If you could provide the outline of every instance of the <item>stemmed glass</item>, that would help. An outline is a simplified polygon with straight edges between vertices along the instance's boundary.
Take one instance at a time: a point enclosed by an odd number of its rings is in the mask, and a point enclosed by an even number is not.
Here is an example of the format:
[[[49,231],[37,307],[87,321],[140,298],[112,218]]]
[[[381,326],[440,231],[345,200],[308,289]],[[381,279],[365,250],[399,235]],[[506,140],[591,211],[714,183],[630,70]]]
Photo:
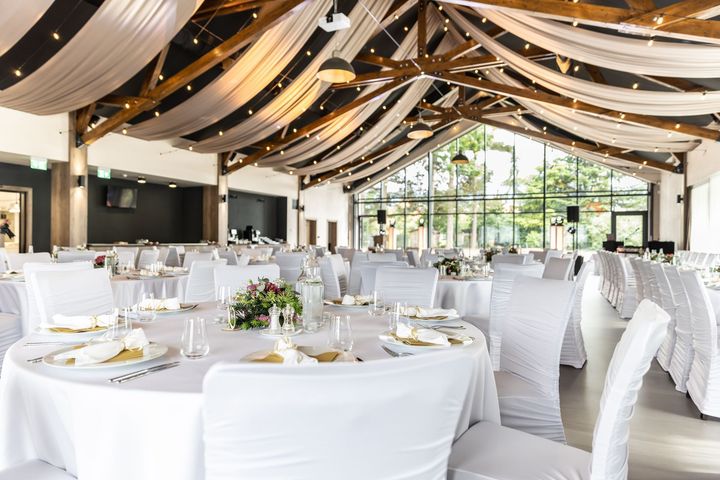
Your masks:
[[[353,334],[352,332],[350,316],[346,315],[337,315],[332,318],[329,331],[328,344],[329,347],[336,350],[341,350],[344,352],[351,352],[353,345]]]

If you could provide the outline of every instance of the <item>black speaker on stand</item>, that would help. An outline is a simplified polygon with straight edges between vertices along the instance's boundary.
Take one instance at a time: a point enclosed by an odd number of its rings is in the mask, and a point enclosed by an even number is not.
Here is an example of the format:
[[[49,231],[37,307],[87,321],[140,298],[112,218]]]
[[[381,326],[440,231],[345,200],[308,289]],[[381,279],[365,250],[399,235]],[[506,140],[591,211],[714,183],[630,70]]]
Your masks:
[[[572,235],[573,241],[573,250],[577,250],[577,243],[576,239],[577,229],[577,225],[579,221],[580,212],[579,210],[579,206],[566,206],[566,216],[568,223],[573,223],[573,226],[568,229],[568,232]]]
[[[378,224],[380,224],[384,225],[387,223],[387,219],[386,210],[382,209],[378,210],[377,211],[377,220]]]

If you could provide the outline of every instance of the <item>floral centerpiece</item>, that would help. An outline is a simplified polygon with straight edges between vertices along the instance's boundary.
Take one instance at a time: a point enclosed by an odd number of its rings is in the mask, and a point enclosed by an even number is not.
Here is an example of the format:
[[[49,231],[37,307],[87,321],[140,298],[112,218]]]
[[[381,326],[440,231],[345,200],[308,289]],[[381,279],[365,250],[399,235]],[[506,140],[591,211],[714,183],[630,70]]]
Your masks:
[[[461,271],[461,261],[456,258],[444,258],[439,261],[433,265],[433,266],[439,270],[441,266],[445,266],[445,270],[448,275],[459,275]]]
[[[671,264],[673,260],[674,255],[670,253],[669,254],[653,253],[650,257],[651,261],[655,261],[661,263],[667,263]]]
[[[292,285],[280,280],[273,282],[266,278],[260,278],[256,283],[250,282],[245,290],[239,291],[235,297],[229,322],[231,328],[244,330],[268,328],[270,319],[267,312],[274,305],[281,309],[288,305],[293,307],[296,317],[302,313],[302,300],[294,291]]]
[[[94,263],[94,268],[104,268],[105,264],[105,255],[100,255],[95,258]]]

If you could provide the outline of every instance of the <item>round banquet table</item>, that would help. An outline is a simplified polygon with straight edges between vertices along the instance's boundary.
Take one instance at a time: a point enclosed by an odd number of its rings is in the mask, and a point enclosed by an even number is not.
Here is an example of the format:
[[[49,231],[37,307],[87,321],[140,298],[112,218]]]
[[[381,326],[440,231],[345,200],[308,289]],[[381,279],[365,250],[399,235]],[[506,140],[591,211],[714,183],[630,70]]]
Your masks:
[[[187,273],[174,276],[152,277],[135,277],[131,278],[125,275],[118,275],[112,278],[111,287],[113,291],[114,305],[119,308],[133,305],[141,300],[143,293],[152,294],[157,298],[184,297],[188,277]],[[28,334],[29,326],[26,283],[23,281],[0,279],[0,313],[8,313],[20,316],[22,320],[23,333]]]
[[[458,280],[451,277],[442,277],[438,282],[434,306],[447,309],[454,308],[461,317],[469,316],[489,318],[491,287],[492,289],[492,277],[468,280]]]
[[[6,354],[0,382],[0,469],[31,459],[37,458],[67,470],[81,480],[155,480],[162,478],[177,480],[195,480],[203,477],[202,380],[210,366],[219,361],[236,361],[253,352],[272,349],[275,339],[244,331],[224,331],[210,320],[217,312],[213,304],[203,304],[189,313],[160,315],[153,323],[142,325],[149,340],[170,346],[170,350],[161,358],[139,365],[93,370],[73,370],[50,367],[41,363],[28,363],[27,360],[57,350],[58,346],[24,346],[27,339],[40,340],[49,338],[36,335],[19,340]],[[493,373],[483,334],[467,323],[465,333],[477,340],[464,348],[477,363],[477,376],[456,429],[457,437],[471,425],[481,420],[500,423],[500,416]],[[384,329],[386,320],[355,311],[351,314],[354,338],[353,353],[365,361],[391,358],[380,346],[377,336]],[[190,360],[180,356],[179,347],[184,318],[203,315],[208,321],[210,352],[205,358]],[[174,360],[181,361],[179,366],[121,384],[109,383],[109,378]],[[297,345],[324,346],[327,339],[327,327],[316,333],[294,336]],[[335,307],[327,307],[332,311],[348,313]],[[397,388],[403,388],[403,379],[398,379]]]

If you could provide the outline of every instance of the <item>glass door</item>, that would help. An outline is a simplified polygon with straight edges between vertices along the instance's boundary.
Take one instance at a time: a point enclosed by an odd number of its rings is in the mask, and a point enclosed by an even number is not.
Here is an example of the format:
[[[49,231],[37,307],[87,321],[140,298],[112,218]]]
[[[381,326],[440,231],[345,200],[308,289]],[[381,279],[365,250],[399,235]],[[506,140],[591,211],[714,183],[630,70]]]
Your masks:
[[[625,247],[642,247],[647,244],[647,212],[612,212],[612,232],[616,241],[623,242]]]

